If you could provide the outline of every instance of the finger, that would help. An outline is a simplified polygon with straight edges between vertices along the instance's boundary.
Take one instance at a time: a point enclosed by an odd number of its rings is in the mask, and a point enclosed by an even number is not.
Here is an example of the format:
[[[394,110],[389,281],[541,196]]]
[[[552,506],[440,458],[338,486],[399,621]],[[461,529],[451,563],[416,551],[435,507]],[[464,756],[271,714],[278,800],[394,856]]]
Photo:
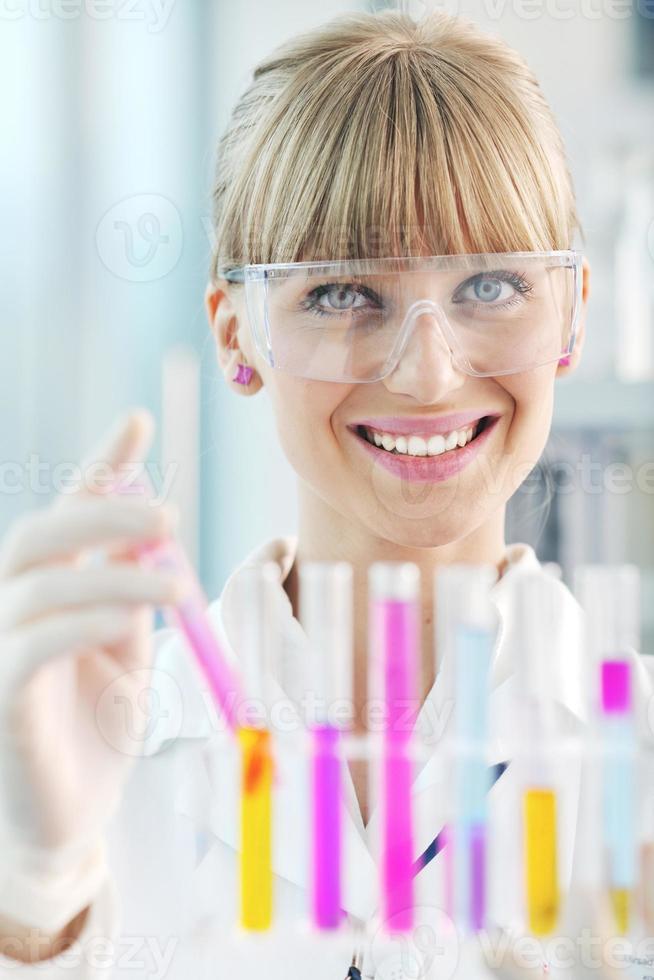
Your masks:
[[[118,562],[103,566],[79,569],[66,565],[37,568],[11,580],[0,593],[0,630],[8,630],[65,608],[73,608],[89,605],[124,603],[132,605],[145,603],[156,606],[175,605],[187,592],[186,580],[180,575],[163,571],[143,569],[132,563]]]
[[[154,420],[147,410],[139,408],[129,411],[118,418],[99,442],[83,459],[81,466],[83,476],[80,487],[80,493],[107,493],[115,483],[129,476],[128,470],[134,470],[134,465],[144,461],[150,448],[154,432]]]
[[[139,606],[134,609],[133,618],[133,628],[116,644],[112,645],[111,652],[112,667],[115,671],[117,665],[124,671],[128,672],[137,669],[141,669],[146,665],[150,666],[154,649],[153,639],[154,617],[153,609],[148,606]]]
[[[135,616],[132,611],[121,605],[102,605],[63,612],[44,618],[6,634],[3,639],[0,663],[0,670],[5,679],[0,687],[4,696],[11,696],[17,687],[31,677],[41,666],[57,657],[82,653],[92,647],[101,647],[116,643],[128,636],[135,623]]]
[[[171,535],[175,525],[175,514],[168,505],[153,506],[140,500],[130,500],[120,497],[99,498],[90,496],[79,498],[75,506],[62,510],[47,508],[21,517],[12,525],[0,551],[0,578],[12,576],[42,562],[68,557],[86,548],[98,548],[108,544],[127,545],[143,540],[160,539]]]

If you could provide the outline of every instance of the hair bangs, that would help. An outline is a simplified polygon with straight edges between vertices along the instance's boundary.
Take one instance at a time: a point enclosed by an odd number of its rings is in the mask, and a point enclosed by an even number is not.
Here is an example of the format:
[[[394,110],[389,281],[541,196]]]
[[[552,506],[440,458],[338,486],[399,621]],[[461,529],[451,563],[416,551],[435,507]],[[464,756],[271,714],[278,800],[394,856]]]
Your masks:
[[[239,113],[252,124],[234,129],[231,168],[241,179],[218,181],[215,197],[220,209],[220,263],[272,263],[558,249],[570,248],[578,222],[561,138],[532,75],[510,50],[451,18],[429,18],[417,27],[404,19],[363,16],[351,22],[362,32],[324,33],[306,37],[258,69],[252,89],[258,93],[258,112],[250,111],[251,93],[244,94]]]

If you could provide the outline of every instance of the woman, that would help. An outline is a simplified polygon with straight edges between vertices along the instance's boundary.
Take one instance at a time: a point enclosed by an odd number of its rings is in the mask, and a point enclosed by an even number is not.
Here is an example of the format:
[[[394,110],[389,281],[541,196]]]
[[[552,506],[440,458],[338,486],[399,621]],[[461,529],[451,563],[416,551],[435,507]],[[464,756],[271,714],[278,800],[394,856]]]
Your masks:
[[[501,577],[493,593],[506,629],[494,663],[495,707],[500,713],[516,650],[507,582],[522,569],[539,568],[531,548],[504,543],[505,504],[537,461],[548,438],[556,380],[574,370],[582,353],[590,266],[571,251],[579,222],[560,135],[534,77],[516,53],[463,20],[435,14],[420,22],[389,12],[340,18],[289,42],[259,65],[220,142],[214,197],[216,250],[205,303],[226,383],[245,398],[267,389],[285,454],[298,475],[300,521],[297,536],[264,543],[241,567],[266,558],[279,562],[286,605],[284,634],[299,665],[298,564],[308,560],[346,560],[354,567],[356,703],[361,710],[364,698],[366,571],[373,560],[412,560],[421,570],[424,663],[431,662],[434,622],[431,600],[434,572],[451,562],[492,563]],[[72,951],[93,949],[94,937],[112,935],[114,974],[139,964],[143,975],[305,975],[341,978],[351,962],[351,940],[316,942],[292,932],[274,947],[230,938],[237,889],[236,828],[230,800],[215,790],[225,760],[216,751],[203,693],[178,635],[156,634],[154,685],[160,699],[146,754],[127,779],[133,745],[125,731],[126,708],[143,716],[152,607],[179,601],[185,584],[173,576],[139,567],[132,545],[171,532],[171,508],[86,490],[16,524],[3,544],[1,600],[4,658],[2,768],[6,787],[1,824],[9,860],[1,892],[3,951],[16,976],[31,976],[31,962],[44,961],[67,977],[97,976],[104,965]],[[577,605],[562,585],[553,582],[562,634],[552,638],[551,690],[562,731],[584,724]],[[346,910],[352,924],[364,926],[374,907],[375,867],[363,837],[370,813],[364,772],[353,765],[347,828]],[[302,795],[286,785],[280,804],[283,825],[276,868],[277,922],[291,926],[306,909],[306,856],[300,845]],[[148,415],[133,412],[93,456],[117,468],[145,457],[152,434]],[[392,975],[395,952],[369,936],[355,952],[351,975]],[[233,592],[237,569],[210,611],[227,644],[235,650]],[[423,720],[444,698],[433,676],[423,677]],[[437,860],[422,872],[421,893],[427,907],[442,871]],[[83,563],[84,553],[106,546],[112,559],[105,567]],[[438,818],[424,792],[417,806],[431,832]],[[564,873],[569,877],[574,843],[574,814]],[[63,942],[81,943],[56,958]]]

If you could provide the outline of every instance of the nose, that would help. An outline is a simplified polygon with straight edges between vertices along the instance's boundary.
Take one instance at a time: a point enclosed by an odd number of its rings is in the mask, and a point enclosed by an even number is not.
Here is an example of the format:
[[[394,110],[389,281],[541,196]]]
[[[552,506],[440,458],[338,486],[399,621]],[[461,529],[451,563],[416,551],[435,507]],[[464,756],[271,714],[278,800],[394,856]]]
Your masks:
[[[423,308],[414,314],[404,329],[408,331],[408,337],[395,367],[382,381],[390,392],[409,394],[424,405],[442,400],[444,395],[461,387],[465,383],[466,375],[455,367],[450,347],[436,312]]]

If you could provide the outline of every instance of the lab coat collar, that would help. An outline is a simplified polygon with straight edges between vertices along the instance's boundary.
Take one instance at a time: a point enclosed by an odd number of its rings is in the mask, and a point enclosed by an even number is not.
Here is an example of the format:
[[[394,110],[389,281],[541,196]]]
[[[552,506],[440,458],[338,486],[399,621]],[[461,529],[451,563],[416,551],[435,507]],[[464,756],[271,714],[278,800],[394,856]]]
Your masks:
[[[555,593],[553,606],[559,614],[551,624],[551,654],[546,695],[562,705],[579,721],[587,722],[586,699],[587,679],[582,650],[581,617],[579,604],[562,582],[545,572],[531,546],[521,543],[508,545],[506,552],[506,570],[492,590],[491,596],[498,612],[499,626],[492,671],[492,688],[500,688],[514,673],[523,640],[517,633],[518,616],[513,611],[514,593],[512,587],[515,577],[526,572],[542,572],[545,587]],[[243,569],[267,561],[276,562],[280,569],[280,583],[284,583],[294,562],[297,549],[297,536],[284,536],[270,540],[255,548],[229,577],[218,602],[220,617],[229,637],[236,636],[235,607],[232,596],[236,579]],[[278,671],[278,677],[287,695],[297,702],[303,691],[295,685],[302,672],[294,669],[294,658],[306,645],[306,637],[299,622],[295,618],[286,591],[281,587],[279,593],[282,630],[287,642]],[[427,695],[417,722],[420,731],[440,692],[435,684]],[[444,663],[439,666],[439,673],[446,672],[449,665]]]
[[[181,735],[206,736],[204,750],[188,766],[177,796],[177,809],[196,821],[199,827],[236,849],[238,845],[238,761],[235,750],[228,749],[225,737],[202,726],[193,723],[194,711]],[[275,823],[274,872],[305,889],[309,887],[306,832],[309,800],[306,768],[298,764],[297,749],[282,738],[277,757],[276,810],[283,818]],[[344,869],[344,908],[364,921],[375,911],[377,888],[377,868],[369,841],[375,837],[380,815],[372,809],[367,829],[363,827],[350,770],[345,766]],[[517,574],[542,568],[532,548],[521,543],[508,547],[506,571],[492,592],[500,623],[492,671],[491,713],[510,720],[512,708],[514,656],[520,656],[520,638],[515,635],[516,618],[511,612],[512,595],[511,580]],[[553,626],[551,667],[548,694],[579,722],[584,722],[583,679],[580,658],[578,605],[565,587],[540,569],[559,598],[560,617]],[[228,578],[220,598],[210,606],[209,614],[230,659],[236,660],[234,584],[242,570],[267,560],[278,563],[283,584],[296,556],[297,536],[274,538],[253,550]],[[285,589],[279,589],[279,608],[284,660],[275,676],[269,679],[270,698],[290,701],[301,717],[302,688],[296,680],[303,672],[293,669],[306,650],[307,637],[294,615]],[[417,856],[430,844],[447,816],[439,811],[444,795],[436,790],[443,778],[442,755],[435,751],[417,771],[413,786]],[[437,677],[420,710],[416,728],[433,741],[438,728],[447,720],[448,701],[451,697],[452,666],[443,661]],[[493,761],[502,761],[507,758],[501,723],[492,749]],[[181,655],[188,665],[189,659],[182,648]]]

